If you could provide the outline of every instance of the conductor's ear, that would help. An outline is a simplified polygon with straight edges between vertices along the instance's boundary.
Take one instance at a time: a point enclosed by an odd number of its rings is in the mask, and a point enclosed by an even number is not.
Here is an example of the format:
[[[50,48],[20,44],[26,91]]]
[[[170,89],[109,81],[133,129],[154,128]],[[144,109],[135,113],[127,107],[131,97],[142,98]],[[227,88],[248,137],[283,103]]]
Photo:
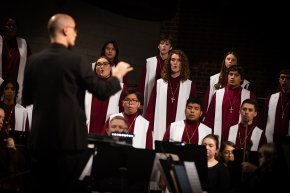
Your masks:
[[[64,27],[66,28],[64,28],[60,31],[62,32],[64,36],[67,36],[68,32],[68,28]]]

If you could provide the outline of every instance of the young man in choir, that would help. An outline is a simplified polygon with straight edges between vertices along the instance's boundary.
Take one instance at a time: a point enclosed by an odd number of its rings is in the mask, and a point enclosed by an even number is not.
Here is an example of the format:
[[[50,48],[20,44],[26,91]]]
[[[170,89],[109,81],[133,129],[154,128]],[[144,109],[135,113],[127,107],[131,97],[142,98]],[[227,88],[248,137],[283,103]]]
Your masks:
[[[128,124],[128,133],[133,134],[134,134],[134,136],[132,142],[133,147],[138,148],[148,149],[152,149],[153,145],[152,133],[152,129],[150,125],[148,120],[147,120],[139,114],[138,109],[140,106],[142,100],[142,96],[139,92],[132,88],[129,89],[125,91],[122,104],[123,104],[124,111],[120,113],[111,115],[107,121],[106,122],[104,128],[108,128],[109,121],[114,117],[117,116],[123,116],[127,122]]]
[[[271,95],[267,97],[264,104],[264,108],[260,119],[260,125],[261,129],[265,130],[266,137],[268,142],[273,142],[273,135],[281,136],[290,135],[290,69],[284,69],[280,71],[279,76],[280,91]]]
[[[181,50],[172,50],[169,55],[169,56],[165,62],[161,75],[162,78],[157,80],[157,82],[152,91],[145,116],[146,119],[150,121],[150,124],[152,124],[154,129],[154,140],[163,140],[164,134],[166,130],[172,122],[184,120],[185,116],[184,112],[186,107],[186,100],[190,97],[196,97],[197,95],[196,87],[193,81],[189,80],[190,71],[189,66],[189,62],[187,57],[185,53]]]
[[[218,90],[227,86],[227,77],[226,72],[228,68],[234,65],[238,65],[239,63],[239,59],[238,54],[234,51],[228,51],[225,55],[223,60],[221,66],[220,72],[214,75],[210,76],[210,82],[206,91],[204,95],[203,104],[203,112],[206,113],[211,101],[213,94]],[[242,84],[241,86],[246,89],[248,89],[250,82],[244,79]]]
[[[212,129],[200,122],[200,119],[202,115],[202,105],[200,100],[196,98],[189,98],[186,103],[186,107],[185,112],[186,119],[184,120],[178,121],[171,123],[169,129],[168,127],[166,131],[163,140],[177,142],[184,142],[188,144],[197,144],[201,145],[201,142],[204,137],[209,134],[212,133]]]
[[[158,47],[159,53],[155,56],[146,59],[146,63],[141,73],[141,76],[137,88],[139,92],[144,95],[143,96],[144,100],[142,105],[143,115],[145,114],[150,97],[153,88],[159,78],[161,78],[161,72],[164,65],[166,59],[168,58],[169,54],[173,47],[173,39],[171,35],[165,35],[165,34],[160,36],[158,43]]]
[[[240,122],[240,108],[242,101],[249,98],[252,99],[256,99],[256,95],[252,92],[241,87],[244,77],[244,72],[242,67],[238,65],[234,65],[227,69],[227,73],[228,83],[226,87],[221,89],[217,90],[212,99],[207,113],[205,116],[204,123],[208,126],[213,129],[214,134],[219,135],[222,142],[228,139],[229,128],[234,125]]]
[[[257,111],[258,105],[256,101],[256,100],[247,99],[243,101],[243,102],[240,109],[241,121],[237,124],[230,127],[228,140],[234,142],[236,145],[236,149],[248,149],[252,151],[258,151],[259,147],[260,147],[267,142],[265,134],[260,128],[256,126],[254,119],[257,115]]]

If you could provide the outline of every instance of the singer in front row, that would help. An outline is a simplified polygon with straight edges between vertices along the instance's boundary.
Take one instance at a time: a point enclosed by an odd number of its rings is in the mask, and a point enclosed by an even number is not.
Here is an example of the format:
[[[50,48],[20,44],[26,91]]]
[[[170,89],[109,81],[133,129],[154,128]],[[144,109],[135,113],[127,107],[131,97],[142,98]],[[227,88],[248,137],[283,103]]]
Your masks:
[[[234,142],[236,145],[236,149],[247,149],[253,151],[258,151],[258,148],[262,146],[263,144],[267,143],[267,140],[264,131],[260,129],[260,128],[256,126],[254,119],[257,115],[257,104],[256,100],[247,99],[243,101],[240,109],[241,121],[240,123],[230,127],[228,140]]]
[[[167,141],[184,142],[188,144],[197,144],[201,145],[202,139],[207,135],[211,133],[212,133],[212,129],[200,122],[200,119],[202,115],[202,105],[200,100],[196,98],[189,98],[186,103],[185,113],[186,119],[184,120],[174,122],[170,124],[165,133],[163,140]]]

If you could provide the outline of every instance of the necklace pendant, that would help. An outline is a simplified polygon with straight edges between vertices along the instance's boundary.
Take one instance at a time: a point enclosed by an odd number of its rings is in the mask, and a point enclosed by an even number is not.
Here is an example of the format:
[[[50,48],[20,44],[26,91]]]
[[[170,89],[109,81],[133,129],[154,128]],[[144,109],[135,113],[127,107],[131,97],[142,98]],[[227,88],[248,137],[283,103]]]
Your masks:
[[[233,113],[233,109],[234,110],[232,106],[230,106],[229,111],[231,113]]]
[[[284,113],[283,111],[281,115],[282,119],[284,119]]]
[[[172,103],[173,103],[175,99],[173,98],[175,97],[171,97],[171,99]]]

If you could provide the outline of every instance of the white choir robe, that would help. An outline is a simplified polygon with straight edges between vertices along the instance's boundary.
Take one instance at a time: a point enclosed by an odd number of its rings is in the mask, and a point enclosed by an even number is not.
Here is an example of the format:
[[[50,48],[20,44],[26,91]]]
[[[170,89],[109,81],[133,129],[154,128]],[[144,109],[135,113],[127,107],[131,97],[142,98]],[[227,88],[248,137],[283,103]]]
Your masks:
[[[210,78],[209,93],[208,100],[208,104],[207,102],[208,106],[206,107],[206,111],[207,110],[210,104],[212,98],[214,94],[217,90],[215,89],[214,85],[217,84],[219,79],[220,73],[218,73],[216,74],[211,76]],[[245,79],[244,81],[243,79],[243,84],[240,86],[243,88],[248,89],[250,83],[249,81]]]
[[[157,140],[162,141],[166,130],[166,115],[167,97],[167,93],[168,83],[164,82],[162,78],[157,80],[156,91],[156,102],[154,118],[154,129],[153,141]],[[189,97],[190,96],[192,80],[187,80],[183,82],[180,82],[178,100],[177,104],[177,108],[175,120],[176,121],[184,120],[185,119],[185,115],[184,113],[186,105],[186,101]]]
[[[265,134],[267,139],[267,142],[273,142],[273,138],[275,125],[276,119],[277,105],[279,105],[278,103],[280,96],[280,92],[273,94],[270,96],[268,113],[267,117],[267,121],[265,130]],[[289,119],[288,131],[288,135],[290,135],[290,121]]]
[[[252,145],[250,150],[253,151],[258,151],[260,141],[261,137],[261,136],[263,132],[260,128],[256,126],[252,132],[251,136],[251,140],[253,144]],[[234,143],[236,143],[236,142],[238,135],[239,124],[237,124],[235,125],[230,127],[228,140]]]
[[[157,61],[158,63],[156,56],[149,58],[146,59],[146,69],[145,84],[143,96],[144,96],[143,109],[143,113],[145,113],[147,108],[147,107],[150,97],[152,90],[155,84],[156,71],[157,65]]]
[[[17,37],[17,42],[20,56],[20,60],[18,72],[17,81],[19,85],[19,90],[16,101],[17,103],[21,104],[22,94],[23,84],[24,72],[26,64],[27,56],[27,43],[25,39]],[[3,81],[4,81],[2,78],[2,55],[3,43],[3,39],[1,35],[0,36],[0,86]]]
[[[180,121],[179,121],[171,123],[170,128],[170,140],[176,141],[178,142],[182,142],[182,138],[185,128],[185,124],[184,120]],[[200,123],[198,127],[198,145],[201,145],[202,143],[203,138],[207,135],[212,133],[212,129],[202,123]]]
[[[31,130],[32,123],[32,119],[33,105],[28,105],[30,106],[26,106],[26,110],[28,115],[29,126],[29,130]]]
[[[119,107],[119,102],[123,88],[124,83],[120,83],[122,89],[113,95],[109,98],[109,102],[108,107],[106,113],[106,120],[112,115],[118,113],[119,113],[120,108]],[[90,124],[91,112],[92,94],[87,91],[86,90],[85,97],[85,112],[87,119],[86,123],[88,131],[89,133]]]
[[[149,121],[144,118],[143,116],[139,115],[138,116],[135,121],[133,133],[134,135],[132,142],[132,146],[135,148],[137,148],[146,149],[147,135],[148,130],[149,126]],[[120,116],[124,117],[123,113],[119,113],[117,114],[111,115],[108,121],[110,121],[113,117],[118,116]]]
[[[26,127],[26,123],[28,115],[26,108],[25,108],[21,105],[17,103],[14,108],[15,108],[15,131],[25,131]]]
[[[218,136],[222,137],[222,124],[223,116],[222,118],[223,107],[222,109],[224,95],[225,93],[225,88],[221,88],[223,89],[219,89],[216,93],[215,113],[214,122],[214,134],[218,135]],[[250,91],[246,90],[247,89],[242,89],[241,94],[241,101],[238,102],[241,104],[245,99],[249,99],[250,97]],[[238,114],[239,118],[239,123],[241,120],[241,116],[239,115]]]

